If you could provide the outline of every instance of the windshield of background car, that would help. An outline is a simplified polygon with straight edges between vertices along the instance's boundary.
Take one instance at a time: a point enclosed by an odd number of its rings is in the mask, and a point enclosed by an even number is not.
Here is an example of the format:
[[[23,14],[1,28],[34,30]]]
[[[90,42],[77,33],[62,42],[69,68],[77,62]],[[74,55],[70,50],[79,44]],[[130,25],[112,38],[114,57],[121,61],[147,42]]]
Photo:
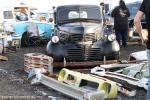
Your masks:
[[[137,7],[133,7],[129,9],[130,11],[130,17],[132,20],[135,16],[139,8]]]
[[[38,12],[37,14],[36,12],[35,19],[36,20],[41,21],[41,17],[43,17],[47,20],[50,18],[54,19],[53,18],[53,13],[43,12]]]
[[[13,19],[13,15],[12,11],[4,11],[3,14],[4,19]]]
[[[135,16],[141,5],[141,1],[136,1],[138,2],[132,2],[127,4],[127,6],[130,12],[130,16],[129,19],[134,19]]]
[[[38,19],[42,16],[46,18],[46,20],[49,16],[49,14],[47,13],[37,13],[37,19]]]
[[[82,21],[82,19],[85,21],[95,21],[100,22],[102,19],[100,12],[100,8],[97,6],[70,6],[68,7],[62,7],[58,8],[57,13],[57,22],[59,23],[63,23],[70,22],[70,21],[78,19]]]

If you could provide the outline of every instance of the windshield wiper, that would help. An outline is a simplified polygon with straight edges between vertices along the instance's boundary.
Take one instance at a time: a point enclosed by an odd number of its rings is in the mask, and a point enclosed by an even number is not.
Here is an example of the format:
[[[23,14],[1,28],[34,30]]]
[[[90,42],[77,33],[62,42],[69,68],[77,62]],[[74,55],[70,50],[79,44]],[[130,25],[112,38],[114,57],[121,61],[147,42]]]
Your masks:
[[[93,19],[81,18],[76,18],[74,19],[62,20],[59,21],[59,23],[67,23],[79,21],[92,22],[90,21],[94,22],[92,21],[97,22],[101,22],[101,20],[99,19]]]
[[[100,22],[102,21],[99,19],[88,19],[82,18],[79,20],[90,22],[88,21]]]

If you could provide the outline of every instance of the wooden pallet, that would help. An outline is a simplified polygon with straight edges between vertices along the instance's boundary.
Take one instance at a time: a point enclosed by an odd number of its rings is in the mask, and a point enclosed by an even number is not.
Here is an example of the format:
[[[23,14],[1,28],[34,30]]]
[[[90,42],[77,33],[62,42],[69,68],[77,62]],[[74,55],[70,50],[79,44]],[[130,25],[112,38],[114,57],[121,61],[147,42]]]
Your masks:
[[[39,53],[26,53],[28,54],[24,54],[24,67],[25,65],[26,69],[37,68],[42,68],[49,69],[47,68],[52,67],[53,58],[49,56]]]

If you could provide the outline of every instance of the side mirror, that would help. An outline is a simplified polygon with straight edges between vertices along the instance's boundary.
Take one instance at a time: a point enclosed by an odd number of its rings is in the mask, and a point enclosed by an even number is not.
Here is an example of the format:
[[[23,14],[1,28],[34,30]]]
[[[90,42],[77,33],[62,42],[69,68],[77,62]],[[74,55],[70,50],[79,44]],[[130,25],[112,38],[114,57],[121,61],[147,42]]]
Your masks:
[[[109,13],[107,13],[107,16],[111,16],[111,14]]]
[[[53,18],[49,18],[49,22],[53,23],[51,22],[53,22]]]

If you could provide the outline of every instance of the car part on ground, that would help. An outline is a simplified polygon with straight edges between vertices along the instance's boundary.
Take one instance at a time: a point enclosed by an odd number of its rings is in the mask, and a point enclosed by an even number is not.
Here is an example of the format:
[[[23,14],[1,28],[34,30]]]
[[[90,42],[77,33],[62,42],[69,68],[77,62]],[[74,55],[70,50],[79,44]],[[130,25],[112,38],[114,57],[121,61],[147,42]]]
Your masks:
[[[117,70],[116,70],[113,72],[106,71],[105,73],[105,69],[101,67],[96,67],[92,69],[91,68],[91,73],[105,77],[106,77],[113,80],[113,78],[114,78],[116,82],[120,82],[120,80],[124,82],[121,83],[119,83],[125,86],[128,85],[126,86],[131,86],[133,89],[133,85],[135,90],[136,88],[135,86],[141,87],[147,90],[147,85],[148,87],[147,83],[148,81],[147,77],[149,76],[148,71],[147,62],[144,63],[143,61],[142,63],[132,64],[131,64],[127,67]],[[122,64],[123,67],[125,65],[123,64]],[[104,65],[107,66],[111,66],[109,65]],[[121,64],[119,64],[120,65],[121,67]]]
[[[142,60],[140,61],[145,60],[146,62],[147,59],[146,50],[142,51],[140,51],[131,53],[129,56],[128,60],[130,61],[134,61],[135,60],[139,61]]]
[[[91,90],[92,91],[100,91],[104,90],[105,92],[105,98],[116,98],[117,96],[117,87],[116,83],[105,78],[99,77],[92,75],[88,74],[84,74],[79,72],[74,71],[63,68],[59,73],[58,77],[58,81],[60,81],[68,84],[69,85],[78,87]]]
[[[41,79],[41,83],[51,88],[55,89],[55,90],[67,95],[80,100],[88,100],[86,99],[91,100],[96,100],[94,99],[100,100],[104,100],[105,93],[103,92],[105,91],[91,91],[81,88],[79,88],[75,86],[71,86],[67,84],[60,82],[59,81],[52,78],[46,75],[42,74]]]
[[[118,71],[114,71],[128,76],[139,79],[145,78],[148,78],[149,77],[149,73],[148,66],[147,62],[141,62],[143,63],[134,64],[127,67],[119,70]]]
[[[47,86],[57,91],[69,96],[79,100],[104,100],[105,94],[105,92],[103,90],[99,91],[94,91],[83,88],[81,88],[74,86],[69,85],[65,83],[61,82],[56,79],[57,76],[43,71],[43,69],[39,69],[33,68],[32,71],[30,71],[28,78],[31,79],[31,83],[33,84],[42,83],[42,84]]]
[[[0,55],[0,61],[8,61],[8,57]]]

